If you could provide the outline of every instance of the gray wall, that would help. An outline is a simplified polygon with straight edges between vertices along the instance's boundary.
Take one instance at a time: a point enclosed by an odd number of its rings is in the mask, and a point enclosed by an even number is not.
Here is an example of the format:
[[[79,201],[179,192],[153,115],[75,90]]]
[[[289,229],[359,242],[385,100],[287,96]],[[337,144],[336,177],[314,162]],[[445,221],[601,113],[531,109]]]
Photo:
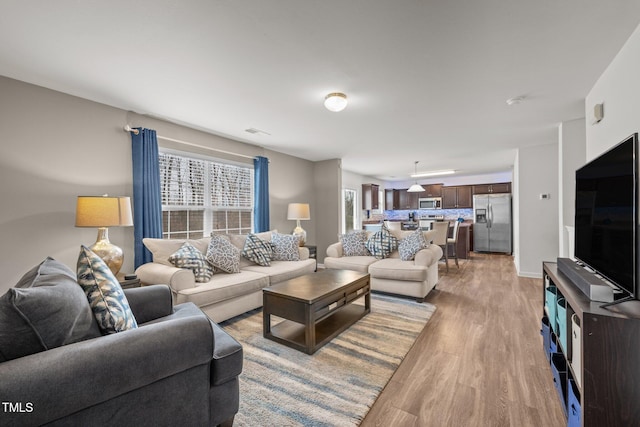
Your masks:
[[[0,171],[2,204],[0,208],[0,269],[2,276],[0,295],[13,286],[25,272],[49,255],[75,270],[80,244],[92,245],[98,235],[95,228],[74,228],[76,196],[81,195],[98,195],[103,194],[132,196],[131,136],[122,130],[125,124],[155,128],[159,135],[252,156],[263,155],[270,159],[271,226],[287,234],[293,229],[294,223],[286,220],[286,205],[291,202],[308,202],[312,204],[312,220],[303,223],[311,241],[315,240],[316,233],[315,218],[336,214],[336,208],[325,212],[322,204],[315,203],[316,170],[312,162],[285,155],[164,121],[151,118],[0,76]],[[126,257],[121,272],[131,272],[133,268],[133,227],[109,229],[110,240],[123,249]],[[159,140],[160,145],[222,157],[228,156],[196,148]],[[339,181],[329,177],[327,184],[331,182],[339,193]],[[323,184],[320,193],[328,193],[329,189]],[[251,160],[234,157],[236,161],[251,162]]]
[[[341,160],[337,159],[332,159],[314,163],[314,182],[316,205],[321,210],[315,209],[314,211],[317,218],[316,227],[318,231],[315,242],[317,246],[318,263],[323,263],[326,254],[326,250],[329,245],[338,241],[338,234],[340,233],[341,219],[341,209],[342,177]]]

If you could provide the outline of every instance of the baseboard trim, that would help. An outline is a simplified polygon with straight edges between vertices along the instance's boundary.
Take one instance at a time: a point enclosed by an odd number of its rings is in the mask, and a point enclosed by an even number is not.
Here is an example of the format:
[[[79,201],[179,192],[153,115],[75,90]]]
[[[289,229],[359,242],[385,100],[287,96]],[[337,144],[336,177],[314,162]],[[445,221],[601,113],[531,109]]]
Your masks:
[[[519,272],[517,273],[519,277],[531,278],[538,279],[542,279],[542,273],[524,272]]]

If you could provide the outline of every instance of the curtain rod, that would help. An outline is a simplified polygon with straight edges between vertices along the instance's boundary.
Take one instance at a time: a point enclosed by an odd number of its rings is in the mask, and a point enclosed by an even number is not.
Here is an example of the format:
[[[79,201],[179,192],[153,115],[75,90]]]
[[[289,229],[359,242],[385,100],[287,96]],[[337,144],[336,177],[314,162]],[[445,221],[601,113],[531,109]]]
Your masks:
[[[194,147],[226,154],[246,158],[251,159],[255,159],[255,156],[251,156],[219,149],[214,148],[201,145],[185,141],[172,138],[166,137],[160,135],[156,135],[158,139],[160,139],[177,143]],[[124,126],[124,131],[134,133],[136,136],[140,132],[136,129],[128,125]]]

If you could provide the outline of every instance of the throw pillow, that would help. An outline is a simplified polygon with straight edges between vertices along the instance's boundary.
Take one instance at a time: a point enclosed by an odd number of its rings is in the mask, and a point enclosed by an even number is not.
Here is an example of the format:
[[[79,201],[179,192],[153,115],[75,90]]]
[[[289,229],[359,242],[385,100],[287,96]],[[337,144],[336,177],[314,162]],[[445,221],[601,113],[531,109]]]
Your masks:
[[[380,231],[375,232],[367,241],[366,247],[370,253],[378,259],[383,259],[388,257],[398,246],[398,239],[392,235],[387,228],[383,225]]]
[[[75,274],[65,265],[51,258],[47,258],[23,276],[15,287],[8,290],[0,299],[0,362],[6,361],[69,344],[101,336],[99,329],[85,295],[77,284]]]
[[[367,239],[367,235],[366,231],[362,230],[356,230],[339,236],[340,241],[343,246],[343,252],[344,256],[367,256],[371,255],[366,246]]]
[[[186,268],[192,270],[194,274],[196,283],[205,283],[209,281],[214,274],[214,270],[207,260],[202,252],[186,241],[176,252],[169,256],[168,260],[175,266],[179,268]]]
[[[429,245],[422,231],[418,229],[405,238],[400,240],[398,245],[398,249],[401,260],[408,261],[414,260],[416,253],[422,249],[427,248]]]
[[[246,258],[261,266],[270,266],[272,254],[272,247],[270,243],[260,239],[259,237],[254,234],[248,234],[246,238],[242,254]]]
[[[206,258],[213,267],[227,273],[239,273],[241,251],[231,243],[228,237],[223,235],[212,233],[210,242],[207,251]]]
[[[83,244],[80,251],[77,266],[78,283],[84,291],[100,328],[104,334],[115,333],[137,328],[137,322],[129,306],[128,301],[118,281],[104,261]]]
[[[299,261],[299,240],[297,236],[277,233],[273,233],[271,243],[273,246],[273,260],[290,261]]]

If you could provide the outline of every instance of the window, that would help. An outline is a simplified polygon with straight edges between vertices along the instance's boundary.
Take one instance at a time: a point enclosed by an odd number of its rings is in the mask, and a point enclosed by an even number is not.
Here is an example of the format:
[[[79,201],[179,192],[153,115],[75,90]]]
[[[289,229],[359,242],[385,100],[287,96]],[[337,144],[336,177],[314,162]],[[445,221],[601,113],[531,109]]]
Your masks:
[[[343,189],[343,212],[342,225],[343,233],[346,233],[355,229],[357,211],[356,208],[356,191],[351,189]]]
[[[207,236],[213,231],[234,234],[245,234],[252,231],[253,217],[253,168],[218,162],[208,159],[190,157],[162,151],[159,155],[163,222],[163,237],[170,239],[195,239]]]

